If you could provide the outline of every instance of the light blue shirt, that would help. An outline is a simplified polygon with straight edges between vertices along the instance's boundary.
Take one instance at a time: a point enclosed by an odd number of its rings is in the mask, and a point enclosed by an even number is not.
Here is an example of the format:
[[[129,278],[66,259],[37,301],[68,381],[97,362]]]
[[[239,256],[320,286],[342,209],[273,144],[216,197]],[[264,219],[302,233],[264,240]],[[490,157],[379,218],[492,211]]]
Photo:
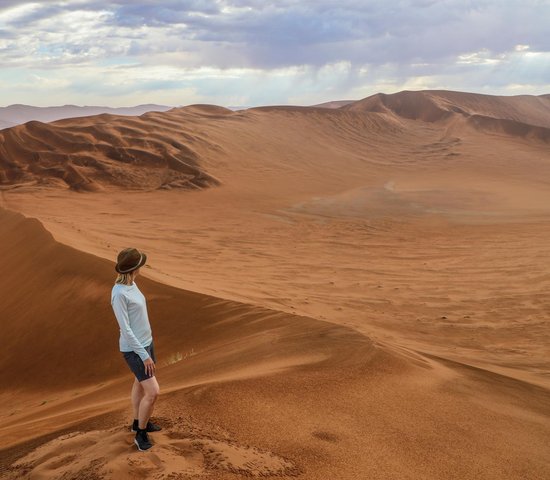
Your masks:
[[[152,341],[152,333],[148,317],[146,302],[145,298],[134,282],[130,285],[116,284],[112,287],[111,302],[112,307],[120,328],[120,333],[119,346],[121,352],[135,351],[144,362],[150,357],[144,347],[150,345]]]

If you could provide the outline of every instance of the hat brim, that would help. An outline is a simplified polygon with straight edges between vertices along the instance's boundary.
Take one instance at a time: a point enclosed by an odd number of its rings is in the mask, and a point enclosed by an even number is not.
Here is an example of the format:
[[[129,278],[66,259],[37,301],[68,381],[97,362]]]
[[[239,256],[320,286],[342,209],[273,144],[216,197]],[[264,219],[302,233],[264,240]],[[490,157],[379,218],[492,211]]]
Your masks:
[[[138,264],[138,265],[128,270],[129,269],[121,269],[119,264],[115,264],[115,270],[120,274],[125,274],[130,273],[145,265],[145,264],[147,260],[147,256],[145,253],[141,252],[141,260]]]

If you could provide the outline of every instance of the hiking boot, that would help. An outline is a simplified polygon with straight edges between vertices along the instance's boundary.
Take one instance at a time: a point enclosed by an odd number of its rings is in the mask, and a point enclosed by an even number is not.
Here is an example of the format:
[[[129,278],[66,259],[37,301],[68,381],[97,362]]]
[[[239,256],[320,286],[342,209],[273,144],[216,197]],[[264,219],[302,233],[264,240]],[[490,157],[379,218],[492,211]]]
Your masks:
[[[147,425],[145,430],[150,433],[153,432],[160,431],[162,428],[158,425],[148,421]],[[134,419],[131,429],[131,431],[136,432],[138,431],[138,420]]]
[[[139,451],[145,451],[151,448],[152,444],[150,443],[148,435],[146,430],[143,430],[139,429],[136,434],[134,441]]]

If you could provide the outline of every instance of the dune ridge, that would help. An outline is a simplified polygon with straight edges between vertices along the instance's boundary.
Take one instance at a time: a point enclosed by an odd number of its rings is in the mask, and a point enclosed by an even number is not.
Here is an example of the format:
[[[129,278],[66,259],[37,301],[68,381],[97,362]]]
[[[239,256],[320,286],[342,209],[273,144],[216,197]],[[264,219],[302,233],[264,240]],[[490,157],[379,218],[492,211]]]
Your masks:
[[[199,158],[192,145],[203,140],[196,137],[185,136],[186,144],[177,141],[171,134],[173,129],[165,128],[162,134],[153,130],[146,117],[132,118],[105,114],[97,116],[70,120],[70,127],[63,121],[51,124],[32,121],[0,133],[0,183],[15,184],[29,182],[54,185],[63,185],[75,190],[97,191],[109,185],[138,189],[173,188],[203,188],[220,183],[199,166]]]
[[[480,130],[486,133],[499,133],[514,136],[532,138],[546,142],[550,140],[550,103],[546,95],[532,96],[528,95],[510,96],[497,96],[448,91],[405,91],[393,94],[377,94],[339,108],[350,111],[385,113],[413,120],[420,120],[433,123],[438,122],[448,122],[457,118],[465,120],[466,124],[474,130]]]
[[[287,157],[300,139],[309,138],[325,148],[335,148],[332,139],[345,146],[346,154],[376,162],[376,157],[384,157],[383,150],[397,141],[406,149],[410,147],[420,126],[411,121],[421,120],[433,124],[433,133],[444,139],[458,138],[471,132],[535,139],[547,143],[550,137],[550,102],[543,96],[500,97],[456,92],[427,91],[423,92],[402,92],[391,95],[378,94],[339,108],[281,106],[277,107],[259,107],[236,112],[217,106],[197,105],[160,112],[151,112],[138,117],[103,115],[63,120],[48,124],[33,121],[23,125],[4,130],[0,134],[0,183],[6,187],[35,184],[85,191],[96,191],[111,187],[147,190],[176,188],[199,189],[220,185],[222,181],[215,170],[239,149],[246,155],[255,150],[261,151],[272,146],[274,151],[283,151]],[[273,125],[260,136],[250,134],[267,121]],[[235,136],[216,139],[222,130],[235,132]],[[282,122],[294,124],[285,137],[281,135],[288,127],[282,127]]]
[[[68,382],[75,386],[119,378],[125,370],[116,348],[117,325],[113,318],[109,300],[115,273],[112,262],[87,254],[58,243],[39,221],[5,209],[0,209],[3,227],[0,237],[2,246],[12,252],[5,266],[16,275],[2,279],[0,288],[9,299],[1,305],[1,318],[19,318],[4,324],[7,347],[0,356],[0,369],[8,375],[10,386],[28,389],[60,388]],[[235,344],[241,358],[233,360],[235,364],[249,365],[246,356],[247,348],[265,348],[282,336],[288,335],[295,327],[300,331],[310,329],[310,341],[315,342],[313,332],[316,328],[323,335],[346,330],[332,325],[300,317],[290,318],[286,314],[219,299],[159,284],[144,277],[139,282],[149,293],[149,307],[153,315],[159,317],[156,327],[156,336],[169,352],[163,360],[170,363],[170,356],[208,349],[216,350],[225,344]],[[286,352],[299,363],[309,363],[308,356],[314,361],[327,357],[328,351],[321,353],[298,351]],[[274,327],[271,334],[262,327],[263,319]],[[217,323],[223,326],[223,336],[213,330]],[[192,318],[183,318],[177,311],[192,312]],[[32,302],[25,301],[30,292],[37,292]],[[32,367],[38,363],[42,372],[38,376]],[[29,356],[24,345],[32,345],[33,355]],[[248,336],[252,339],[247,343],[242,340]],[[258,329],[262,334],[254,341]],[[80,363],[78,369],[73,368],[76,361]],[[271,354],[270,359],[279,361]],[[365,338],[365,347],[370,344]]]
[[[0,479],[72,476],[78,478],[141,478],[169,479],[177,475],[201,474],[204,478],[273,477],[316,479],[337,478],[419,478],[478,478],[481,471],[485,478],[543,478],[549,471],[546,452],[549,436],[550,391],[541,387],[409,350],[377,344],[350,328],[182,290],[139,277],[139,285],[148,297],[159,358],[158,376],[164,392],[156,412],[165,429],[154,438],[155,450],[144,456],[135,451],[127,428],[129,377],[116,350],[116,324],[106,302],[113,276],[112,263],[57,243],[38,221],[0,208],[2,225],[0,247],[12,249],[14,256],[0,283],[3,298],[10,299],[0,306],[8,343],[0,359],[0,369],[11,388],[1,393],[3,403],[11,406],[2,416],[0,434],[11,446],[2,450]],[[475,462],[462,461],[471,450],[476,452]]]
[[[440,120],[454,113],[465,115],[480,115],[497,119],[511,120],[536,126],[550,128],[549,116],[550,104],[546,95],[535,96],[531,95],[505,96],[498,96],[473,93],[439,90],[426,90],[424,91],[404,91],[393,94],[386,94],[380,93],[341,107],[343,110],[358,111],[365,111],[392,112],[409,119],[420,119],[432,122]]]
[[[238,113],[218,106],[195,105],[160,113],[153,112],[134,118],[106,115],[57,121],[51,124],[32,122],[3,131],[0,135],[0,185],[13,186],[33,184],[66,188],[82,191],[97,191],[111,186],[145,190],[177,188],[198,189],[219,185],[221,181],[210,172],[214,159],[227,157],[224,148],[201,131],[200,124],[218,128],[217,124],[230,122],[246,136],[246,125],[257,122],[259,113],[267,114],[273,110],[269,106]],[[336,118],[326,119],[346,135],[358,126],[369,133],[394,133],[400,126],[381,118],[349,119],[345,112],[338,112]],[[322,119],[326,109],[309,110],[305,107],[279,107],[274,113],[285,118],[291,115],[303,116],[304,128],[310,127]],[[284,139],[276,138],[278,143],[277,148],[284,148]],[[256,137],[254,141],[271,141]]]

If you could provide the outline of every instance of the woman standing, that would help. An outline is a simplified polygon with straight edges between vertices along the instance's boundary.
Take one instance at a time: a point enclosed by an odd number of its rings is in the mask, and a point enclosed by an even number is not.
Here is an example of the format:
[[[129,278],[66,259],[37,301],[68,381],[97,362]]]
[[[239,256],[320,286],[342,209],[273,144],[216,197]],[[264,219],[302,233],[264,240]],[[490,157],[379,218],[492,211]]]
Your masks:
[[[147,259],[146,255],[134,248],[127,248],[119,252],[115,269],[118,275],[112,289],[111,300],[112,307],[120,328],[119,347],[130,369],[135,376],[131,394],[134,416],[132,431],[136,432],[134,443],[141,452],[153,447],[147,433],[162,430],[159,426],[149,421],[153,411],[154,404],[159,394],[159,386],[155,376],[155,357],[152,334],[147,311],[146,300],[134,281]]]

